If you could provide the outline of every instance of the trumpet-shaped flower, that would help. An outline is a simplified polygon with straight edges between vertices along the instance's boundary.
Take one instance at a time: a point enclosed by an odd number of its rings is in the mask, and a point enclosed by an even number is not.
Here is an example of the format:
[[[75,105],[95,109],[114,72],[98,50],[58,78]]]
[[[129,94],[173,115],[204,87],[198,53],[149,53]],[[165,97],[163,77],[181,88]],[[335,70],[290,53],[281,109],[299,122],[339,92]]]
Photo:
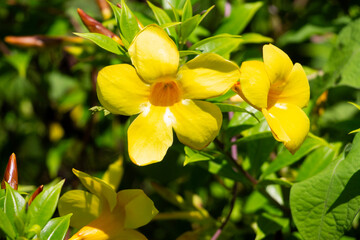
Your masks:
[[[66,192],[60,199],[58,208],[60,215],[65,215],[69,213],[73,213],[71,220],[70,225],[76,228],[81,228],[76,234],[72,236],[71,240],[110,240],[114,239],[121,240],[142,240],[147,239],[144,235],[134,229],[142,226],[148,223],[158,212],[153,203],[140,189],[135,189],[123,190],[116,193],[111,186],[102,180],[91,176],[87,174],[73,169],[74,174],[77,175],[83,184],[91,193],[80,190],[74,190]]]
[[[126,64],[113,65],[105,67],[99,72],[97,82],[97,93],[100,103],[113,114],[131,115],[140,114],[133,122],[128,129],[128,149],[131,160],[138,165],[145,165],[162,160],[173,141],[173,128],[179,141],[195,149],[201,149],[205,147],[216,137],[222,123],[222,115],[220,109],[214,104],[198,100],[223,95],[239,78],[240,73],[237,65],[215,54],[210,53],[202,54],[179,68],[179,53],[176,46],[163,29],[156,25],[149,25],[140,31],[135,37],[128,50],[133,66]]]
[[[235,85],[233,89],[246,101],[251,105],[263,113],[271,129],[273,135],[276,140],[283,142],[286,148],[293,154],[298,150],[308,133],[310,124],[307,116],[301,109],[308,104],[310,93],[308,80],[302,66],[298,63],[293,64],[288,55],[278,48],[270,44],[263,47],[263,62],[259,61],[246,61],[242,63],[240,70],[241,74],[240,81],[240,85]]]

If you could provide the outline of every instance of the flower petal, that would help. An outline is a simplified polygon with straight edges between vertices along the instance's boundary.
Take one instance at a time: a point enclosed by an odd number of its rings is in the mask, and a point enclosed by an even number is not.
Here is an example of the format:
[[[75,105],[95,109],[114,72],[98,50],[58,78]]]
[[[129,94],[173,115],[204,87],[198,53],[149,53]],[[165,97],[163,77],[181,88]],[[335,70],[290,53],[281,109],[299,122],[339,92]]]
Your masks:
[[[274,83],[270,88],[268,103],[270,107],[277,102],[287,103],[291,103],[296,105],[301,108],[306,106],[308,103],[310,95],[310,89],[308,80],[304,71],[302,67],[299,63],[296,63],[292,69],[288,77],[285,81],[280,84]]]
[[[258,109],[265,108],[267,107],[267,99],[270,86],[270,83],[263,63],[259,61],[246,61],[242,63],[240,70],[241,74],[240,81],[240,87],[234,86],[234,90],[244,99],[246,99],[248,103]]]
[[[278,103],[268,109],[261,109],[270,127],[275,138],[279,141],[283,142],[286,148],[293,154],[297,151],[305,139],[309,131],[310,123],[308,118],[306,114],[297,106],[293,104]]]
[[[103,210],[104,208],[105,207],[110,208],[110,212],[115,207],[116,203],[116,192],[112,189],[113,188],[104,181],[96,177],[94,177],[90,175],[75,169],[73,169],[73,173],[79,178],[81,182],[89,191],[97,196],[102,201],[103,205]],[[108,203],[105,205],[106,201]]]
[[[134,229],[138,228],[147,224],[158,212],[154,205],[153,201],[140,189],[130,189],[126,190],[118,191],[117,197],[118,205],[125,209],[125,221],[124,226],[125,228]]]
[[[165,155],[168,149],[172,144],[173,140],[172,125],[171,114],[167,107],[159,107],[151,105],[147,107],[145,111],[140,114],[131,124],[128,130],[128,149],[131,160],[138,165],[146,165],[161,161]]]
[[[183,90],[184,98],[187,99],[202,99],[214,97],[224,94],[234,85],[239,78],[240,74],[238,66],[234,63],[225,59],[218,55],[213,53],[205,53],[188,62],[180,68],[177,77]]]
[[[175,44],[162,28],[156,25],[149,25],[137,34],[128,50],[132,62],[140,76],[146,81],[150,83],[156,81],[157,78],[170,75],[175,76],[179,65],[179,53]]]
[[[118,233],[119,234],[115,237],[117,238],[112,238],[108,240],[111,240],[115,239],[122,240],[147,240],[147,238],[142,234],[138,231],[130,229],[125,229]]]
[[[60,216],[65,216],[66,214],[73,213],[72,218],[71,216],[70,226],[80,229],[81,228],[88,224],[99,216],[101,212],[101,206],[99,198],[95,195],[85,191],[81,190],[71,190],[63,194],[59,200],[58,208]]]
[[[132,66],[127,64],[119,64],[105,67],[99,72],[97,80],[97,93],[99,101],[106,109],[115,114],[128,115],[133,115],[139,113],[142,104],[147,101],[150,94],[150,87],[141,80]]]
[[[222,114],[219,108],[215,105],[211,103],[202,101],[183,100],[170,108],[175,118],[174,124],[173,126],[178,138],[180,142],[191,147],[195,149],[202,149],[208,145],[217,135],[220,129],[222,122]]]
[[[282,51],[282,50],[271,44],[267,44],[269,45],[264,45],[263,50],[263,58],[266,70],[271,84],[272,84],[278,81],[285,81],[287,77],[290,73],[292,69],[293,65],[291,60],[286,53]]]

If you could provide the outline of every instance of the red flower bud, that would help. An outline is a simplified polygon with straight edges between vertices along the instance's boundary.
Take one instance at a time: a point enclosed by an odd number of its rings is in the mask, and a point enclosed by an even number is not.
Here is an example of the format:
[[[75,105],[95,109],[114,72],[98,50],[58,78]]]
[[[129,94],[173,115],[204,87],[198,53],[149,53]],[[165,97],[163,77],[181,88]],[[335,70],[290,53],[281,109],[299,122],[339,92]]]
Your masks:
[[[108,29],[104,27],[101,23],[97,21],[93,18],[86,14],[82,9],[78,8],[77,11],[82,21],[89,31],[95,33],[99,33],[107,36],[111,38],[123,46],[123,43],[119,37]]]
[[[43,185],[42,185],[40,186],[39,186],[31,196],[28,202],[28,206],[30,206],[30,205],[34,199],[35,199],[37,195],[41,193],[43,189]]]
[[[4,189],[6,188],[5,181],[14,189],[17,190],[18,188],[18,172],[17,167],[16,156],[13,152],[9,159],[4,175],[4,177],[1,184],[1,188]]]

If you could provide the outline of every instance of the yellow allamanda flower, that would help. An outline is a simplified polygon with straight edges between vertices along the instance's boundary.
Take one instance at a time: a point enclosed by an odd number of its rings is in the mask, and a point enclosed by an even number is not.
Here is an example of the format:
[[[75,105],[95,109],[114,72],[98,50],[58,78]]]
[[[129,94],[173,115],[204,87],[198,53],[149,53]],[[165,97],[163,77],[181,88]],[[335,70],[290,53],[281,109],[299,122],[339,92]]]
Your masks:
[[[207,146],[217,135],[222,123],[222,115],[220,110],[216,105],[197,99],[206,99],[224,94],[239,78],[240,73],[237,65],[213,53],[202,54],[185,64],[179,68],[179,52],[175,44],[161,27],[154,25],[149,25],[140,31],[135,37],[128,50],[133,66],[126,64],[111,65],[104,68],[99,72],[97,82],[97,93],[100,103],[113,114],[130,115],[140,114],[131,124],[128,130],[128,150],[131,160],[138,165],[145,165],[162,160],[173,141],[173,128],[180,142],[195,149],[201,149]]]
[[[263,62],[259,61],[246,61],[242,63],[240,70],[241,74],[240,81],[240,85],[235,85],[233,89],[246,101],[251,105],[262,112],[266,119],[276,140],[283,142],[285,146],[290,152],[294,154],[302,144],[309,131],[309,120],[307,116],[301,109],[308,104],[310,93],[309,84],[305,73],[301,65],[298,63],[293,64],[288,55],[274,45],[268,44],[263,47]]]
[[[91,176],[78,170],[73,169],[74,174],[80,179],[83,184],[90,192],[79,190],[72,190],[65,193],[60,199],[58,207],[60,215],[63,216],[69,213],[73,213],[70,224],[73,227],[80,229],[77,233],[72,236],[69,240],[147,240],[145,236],[135,229],[147,224],[158,212],[150,198],[140,189],[132,189],[122,190],[116,193],[112,187],[102,180]]]

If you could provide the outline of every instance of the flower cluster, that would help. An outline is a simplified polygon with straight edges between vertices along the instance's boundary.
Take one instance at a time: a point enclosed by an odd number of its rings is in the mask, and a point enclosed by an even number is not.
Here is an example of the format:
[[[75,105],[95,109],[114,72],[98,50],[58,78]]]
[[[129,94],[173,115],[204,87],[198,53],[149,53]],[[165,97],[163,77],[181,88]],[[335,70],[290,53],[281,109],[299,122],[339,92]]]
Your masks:
[[[99,71],[97,83],[97,92],[100,102],[106,109],[115,114],[130,115],[140,114],[131,124],[128,130],[128,150],[131,160],[138,165],[145,165],[161,161],[172,144],[173,140],[173,128],[180,142],[195,149],[202,149],[212,142],[219,132],[222,122],[222,115],[220,109],[214,104],[199,100],[218,96],[224,94],[232,87],[243,99],[263,113],[276,139],[284,143],[290,152],[294,153],[304,140],[309,130],[309,121],[306,115],[301,109],[309,102],[309,84],[303,69],[297,62],[294,66],[286,54],[273,45],[264,45],[264,62],[256,61],[247,61],[242,64],[241,69],[234,63],[212,53],[201,54],[192,60],[179,67],[179,53],[176,46],[163,29],[156,25],[149,25],[140,31],[135,37],[128,50],[133,66],[126,64],[108,66]],[[240,78],[240,84],[236,83]]]

